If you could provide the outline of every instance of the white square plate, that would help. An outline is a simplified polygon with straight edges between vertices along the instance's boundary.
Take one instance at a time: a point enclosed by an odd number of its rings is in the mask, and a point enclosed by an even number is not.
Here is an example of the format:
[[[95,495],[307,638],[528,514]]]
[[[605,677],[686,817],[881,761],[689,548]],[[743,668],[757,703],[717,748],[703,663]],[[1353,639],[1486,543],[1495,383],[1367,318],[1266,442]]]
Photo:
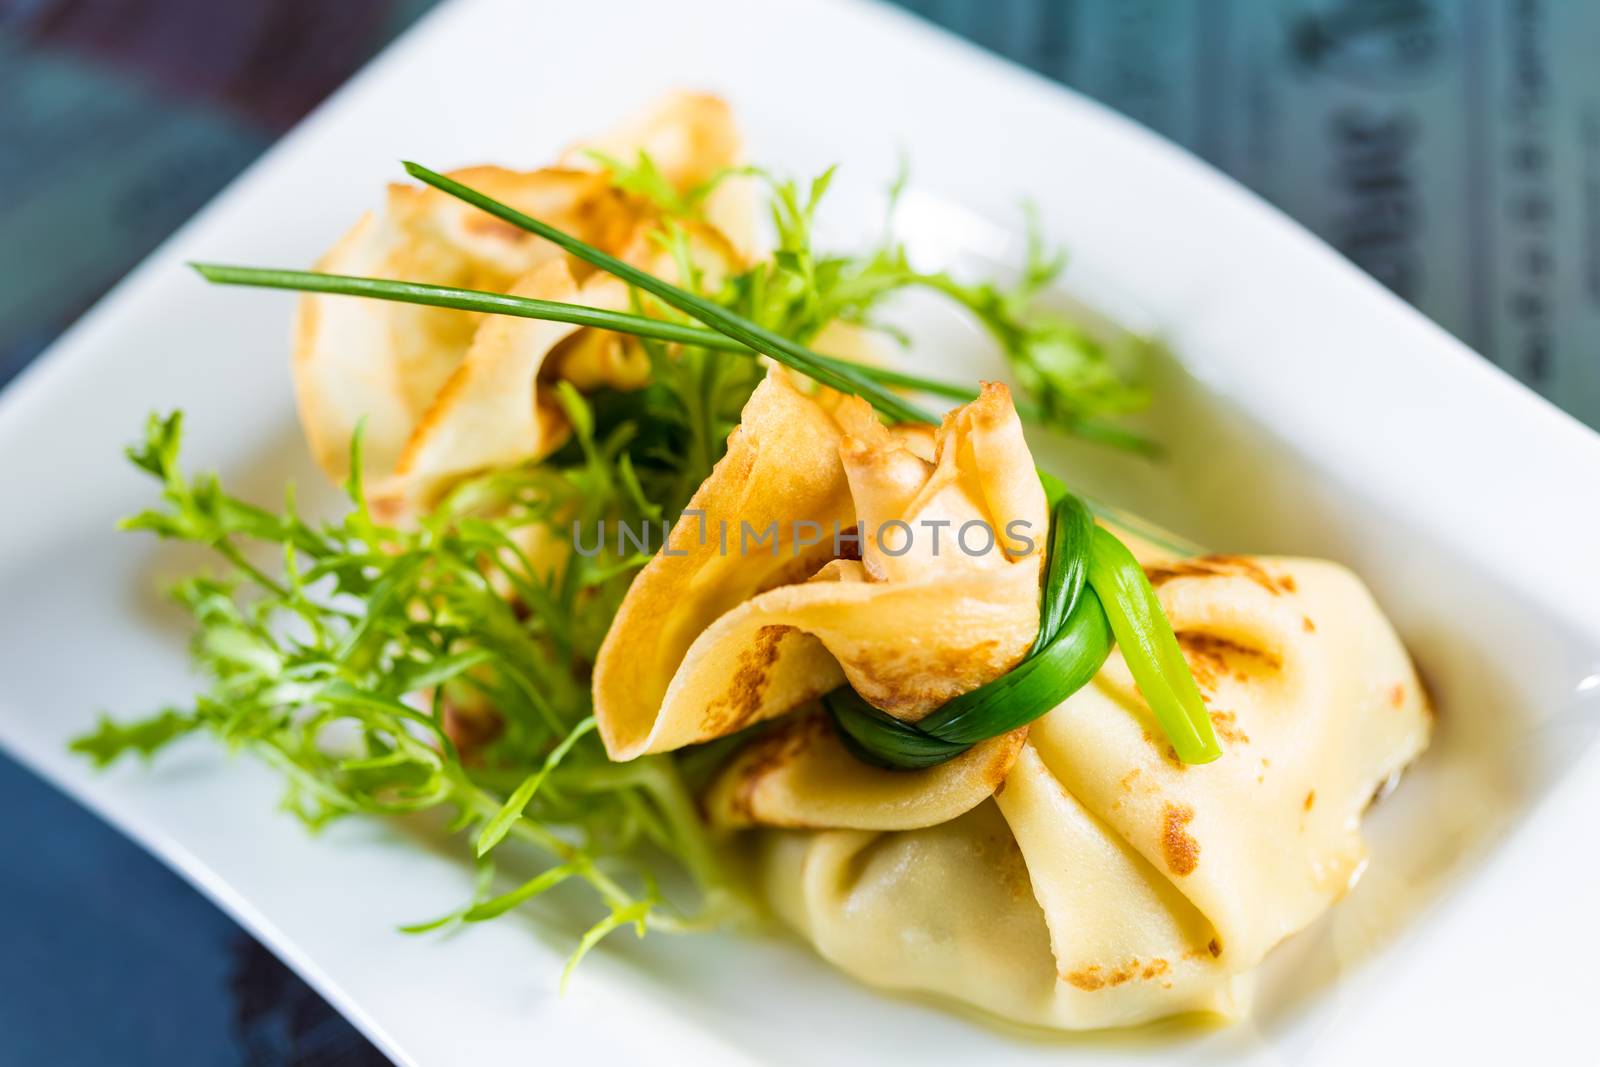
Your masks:
[[[1182,1053],[1192,1062],[1392,1063],[1516,1056],[1535,1062],[1592,1046],[1600,771],[1592,743],[1600,704],[1600,439],[1504,377],[1271,209],[1174,148],[1100,108],[883,7],[842,3],[460,0],[427,19],[174,237],[0,399],[0,497],[8,508],[0,540],[0,742],[176,867],[266,941],[400,1062],[429,1065],[634,1056],[717,1062],[1138,1062]],[[128,763],[98,775],[64,748],[101,708],[138,713],[189,691],[181,628],[155,591],[193,559],[111,529],[154,494],[118,455],[151,408],[189,410],[188,457],[271,503],[287,475],[315,483],[295,426],[286,361],[289,297],[206,288],[181,265],[190,257],[286,266],[308,263],[396,176],[402,155],[443,167],[482,161],[532,165],[672,85],[720,90],[737,106],[758,160],[804,174],[844,162],[833,218],[843,234],[866,233],[900,144],[911,151],[916,189],[902,219],[915,251],[955,259],[1014,260],[1016,201],[1027,193],[1074,255],[1068,294],[1167,343],[1152,423],[1175,451],[1162,467],[1074,447],[1055,459],[1088,489],[1219,547],[1330,555],[1367,577],[1412,648],[1441,708],[1438,741],[1398,794],[1373,813],[1374,865],[1353,896],[1273,955],[1254,1020],[1228,1029],[1167,1028],[1073,1039],[1014,1034],[852,985],[784,938],[608,939],[562,1000],[554,984],[575,928],[557,904],[448,937],[407,938],[394,927],[447,910],[467,895],[471,874],[459,853],[406,826],[352,821],[313,839],[273,808],[278,784],[261,767],[188,742],[147,768]],[[975,378],[995,361],[968,329],[913,308],[927,361]]]

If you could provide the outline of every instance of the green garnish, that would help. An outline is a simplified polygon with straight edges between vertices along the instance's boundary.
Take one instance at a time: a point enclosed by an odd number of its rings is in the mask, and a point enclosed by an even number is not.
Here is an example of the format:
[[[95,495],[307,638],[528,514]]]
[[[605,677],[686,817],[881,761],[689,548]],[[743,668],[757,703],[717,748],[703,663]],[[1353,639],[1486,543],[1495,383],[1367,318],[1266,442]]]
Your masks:
[[[936,293],[968,311],[995,341],[1022,390],[1031,421],[1097,442],[1149,455],[1161,452],[1155,441],[1107,420],[1145,408],[1149,392],[1119,376],[1110,350],[1071,318],[1041,305],[1039,298],[1060,275],[1066,264],[1065,254],[1048,248],[1035,212],[1028,210],[1026,258],[1019,280],[1009,286],[960,280],[950,272],[914,270],[904,245],[894,238],[892,219],[907,178],[904,165],[890,193],[883,237],[877,247],[862,255],[816,252],[812,243],[813,219],[833,173],[831,169],[813,182],[804,197],[797,184],[760,173],[773,190],[772,217],[780,244],[752,318],[804,344],[832,322],[841,321],[885,329],[875,316],[887,298],[914,288]],[[758,266],[751,274],[760,278],[764,267]]]
[[[1090,542],[1095,525],[1087,509],[1077,497],[1065,493],[1053,507],[1038,635],[1028,655],[1006,674],[941,706],[915,724],[899,720],[870,705],[846,684],[822,698],[847,746],[861,759],[892,769],[918,769],[936,765],[958,756],[974,744],[1029,723],[1055,707],[1094,676],[1111,650],[1111,631],[1093,590],[1086,588]]]
[[[209,547],[227,564],[225,573],[183,581],[174,592],[196,621],[195,658],[212,685],[192,702],[128,724],[105,719],[72,747],[102,765],[130,751],[147,757],[184,736],[207,732],[280,768],[288,784],[284,805],[313,828],[349,814],[442,813],[480,859],[476,890],[459,910],[406,929],[420,931],[491,919],[570,881],[588,886],[601,908],[572,962],[613,929],[685,929],[739,907],[692,802],[693,790],[714,768],[716,747],[612,765],[594,735],[587,671],[642,555],[560,553],[556,559],[532,558],[523,548],[531,534],[565,542],[574,526],[654,521],[677,514],[725,450],[727,436],[764,371],[751,354],[761,352],[818,381],[866,398],[892,418],[933,421],[885,386],[967,401],[977,394],[966,387],[820,356],[805,346],[832,319],[865,323],[887,295],[910,286],[935,289],[968,307],[999,341],[1044,422],[1131,448],[1149,443],[1096,420],[1136,406],[1139,390],[1114,386],[1108,359],[1064,321],[1034,314],[1031,297],[1053,272],[1034,243],[1023,283],[1011,291],[911,271],[892,242],[867,257],[825,256],[811,250],[811,223],[830,176],[801,187],[772,179],[779,251],[705,296],[667,285],[429,170],[407,166],[417,176],[545,237],[712,329],[673,319],[613,312],[442,286],[208,265],[199,269],[212,281],[348,294],[576,323],[637,335],[652,361],[650,381],[636,392],[555,390],[574,432],[570,444],[538,464],[467,478],[410,530],[382,525],[367,508],[358,435],[352,446],[349,514],[317,525],[299,518],[292,487],[277,513],[225,493],[214,476],[190,478],[179,469],[180,417],[154,418],[130,459],[162,484],[163,505],[124,522],[124,527]],[[1032,667],[999,681],[1030,708],[1034,689],[1086,669],[1117,619],[1096,629],[1094,557],[1082,560],[1082,519],[1057,531],[1075,547],[1052,549],[1053,587]],[[689,914],[663,903],[652,869],[637,858],[645,843],[685,868],[701,891],[700,908]],[[961,698],[934,718],[962,749],[997,722],[985,700]],[[555,865],[519,884],[497,886],[496,856],[512,839],[548,854]],[[693,218],[709,185],[663,204],[662,241],[696,277],[675,217]],[[669,200],[643,160],[626,178],[635,194]],[[1149,610],[1126,610],[1125,625],[1150,626]],[[1183,665],[1169,656],[1151,669],[1164,679]]]
[[[1173,746],[1178,758],[1186,763],[1206,763],[1219,757],[1220,751],[1204,701],[1150,582],[1126,546],[1103,528],[1096,527],[1090,558],[1090,583],[1102,594],[1110,624],[1138,686]]]
[[[860,759],[892,769],[922,769],[955,758],[976,743],[1027,725],[1056,707],[1096,676],[1115,642],[1119,642],[1136,682],[1179,759],[1186,763],[1208,763],[1221,755],[1204,703],[1147,576],[1127,548],[1110,531],[1095,525],[1087,507],[1071,493],[1062,493],[1054,504],[1038,635],[1028,655],[1005,675],[948,702],[914,724],[894,718],[867,703],[847,685],[822,698],[846,744]]]
[[[538,465],[490,474],[461,484],[412,531],[376,523],[365,502],[358,437],[347,488],[353,508],[339,521],[314,526],[298,516],[292,491],[279,515],[229,496],[212,476],[189,478],[179,467],[181,416],[151,417],[144,442],[128,458],[162,483],[163,506],[123,521],[122,527],[210,547],[232,566],[228,576],[188,578],[174,592],[200,626],[193,652],[213,685],[188,708],[167,708],[144,722],[125,726],[107,719],[71,746],[103,766],[129,750],[146,755],[187,734],[205,730],[281,769],[288,782],[284,806],[314,829],[344,815],[444,811],[454,831],[473,834],[486,873],[477,896],[456,913],[412,929],[488,919],[569,879],[587,883],[606,910],[595,931],[627,925],[680,929],[733,906],[731,891],[674,760],[649,756],[623,769],[609,762],[596,738],[585,671],[640,559],[569,553],[547,574],[518,547],[517,535],[538,526],[568,530],[568,515],[585,524],[643,518],[622,479],[628,427],[616,425],[603,440],[585,434],[589,419],[573,419],[586,460],[571,466]],[[704,893],[703,914],[689,917],[663,908],[650,871],[624,861],[642,841],[664,850],[692,873]],[[495,851],[508,837],[533,846],[561,864],[497,896],[488,895]],[[276,577],[263,569],[262,546],[280,561]],[[459,751],[475,732],[488,735]]]

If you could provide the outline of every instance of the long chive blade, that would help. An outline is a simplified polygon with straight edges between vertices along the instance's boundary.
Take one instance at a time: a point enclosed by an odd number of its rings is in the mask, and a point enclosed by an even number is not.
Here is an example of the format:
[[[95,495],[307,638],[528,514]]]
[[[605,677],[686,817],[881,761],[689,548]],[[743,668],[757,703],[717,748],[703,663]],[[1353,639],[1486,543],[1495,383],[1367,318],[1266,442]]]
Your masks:
[[[865,398],[886,415],[901,421],[937,423],[938,419],[879,386],[855,370],[819,359],[816,353],[729,310],[645,272],[569,234],[429,168],[407,161],[403,167],[414,177],[519,228],[546,239],[572,255],[652,295],[714,329],[836,390]]]
[[[825,364],[852,371],[883,385],[909,389],[948,399],[968,402],[978,399],[980,390],[964,385],[927,378],[891,369],[842,359],[817,353],[817,358]]]
[[[1153,588],[1129,550],[1113,535],[1097,526],[1091,552],[1089,578],[1090,586],[1098,593],[1131,673],[1180,760],[1193,764],[1210,762],[1222,755],[1204,702]]]
[[[762,354],[750,345],[715,330],[635,314],[475,289],[361,276],[192,261],[190,267],[213,284],[339,295],[571,324],[667,342],[745,355]],[[969,403],[979,397],[979,390],[963,385],[813,352],[817,362],[841,374],[856,374],[878,385],[909,390]],[[1023,420],[1039,423],[1048,421],[1041,410],[1021,401],[1016,407]]]
[[[190,265],[208,281],[217,284],[343,295],[484,313],[559,322],[728,351],[749,352],[749,347],[714,331],[622,312],[480,290],[368,277],[197,262]]]
[[[340,295],[563,323],[755,357],[762,354],[751,346],[715,330],[628,313],[476,289],[331,273],[196,262],[189,265],[208,281],[214,284]],[[941,397],[970,402],[978,397],[979,391],[970,387],[814,353],[818,362],[839,372],[857,374],[881,385],[909,389]]]

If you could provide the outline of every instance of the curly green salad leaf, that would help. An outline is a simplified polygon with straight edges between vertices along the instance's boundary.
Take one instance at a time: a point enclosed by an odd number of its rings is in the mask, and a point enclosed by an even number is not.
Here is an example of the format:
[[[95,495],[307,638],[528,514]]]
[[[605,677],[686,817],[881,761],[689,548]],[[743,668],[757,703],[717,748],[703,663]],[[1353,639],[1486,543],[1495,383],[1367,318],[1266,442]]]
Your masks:
[[[314,829],[345,815],[444,811],[453,830],[472,836],[487,873],[476,896],[445,921],[474,922],[493,917],[569,879],[585,882],[606,910],[590,933],[622,926],[680,928],[731,907],[729,891],[677,763],[659,755],[622,767],[609,763],[596,738],[586,674],[641,555],[619,557],[611,546],[588,557],[564,551],[552,565],[529,555],[527,532],[586,522],[644,519],[624,447],[633,435],[632,423],[616,424],[599,440],[586,431],[590,420],[574,417],[577,461],[488,474],[460,485],[412,531],[384,526],[368,510],[359,476],[348,483],[351,510],[337,521],[314,524],[298,516],[292,490],[277,514],[229,496],[214,476],[188,477],[179,466],[181,415],[150,419],[145,440],[128,457],[162,483],[162,505],[124,521],[123,528],[207,546],[229,565],[225,574],[185,579],[173,593],[196,621],[195,659],[212,684],[191,703],[130,724],[107,719],[72,746],[101,765],[130,750],[146,756],[186,734],[204,730],[278,768],[286,778],[285,807]],[[651,870],[629,860],[645,842],[676,858],[706,892],[704,914],[688,917],[665,910]],[[493,897],[494,850],[510,838],[534,846],[560,865]]]

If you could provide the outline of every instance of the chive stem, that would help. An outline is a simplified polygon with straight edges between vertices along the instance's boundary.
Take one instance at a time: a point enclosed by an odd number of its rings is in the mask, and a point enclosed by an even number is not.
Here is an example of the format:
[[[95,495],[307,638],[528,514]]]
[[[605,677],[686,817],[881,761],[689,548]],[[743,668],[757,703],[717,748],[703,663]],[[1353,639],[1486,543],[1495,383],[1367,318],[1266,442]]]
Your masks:
[[[1102,598],[1110,624],[1139,689],[1182,762],[1193,764],[1211,762],[1221,755],[1209,714],[1170,624],[1144,571],[1124,544],[1104,528],[1096,527],[1090,556],[1089,581]]]
[[[215,284],[340,295],[571,324],[679,344],[751,356],[762,354],[744,342],[714,330],[635,314],[475,289],[342,274],[195,262],[189,265],[206,280]],[[969,402],[977,398],[980,391],[962,385],[814,353],[815,360],[834,369],[853,372],[881,385],[909,389],[935,396]],[[1025,418],[1030,409],[1018,408]]]

